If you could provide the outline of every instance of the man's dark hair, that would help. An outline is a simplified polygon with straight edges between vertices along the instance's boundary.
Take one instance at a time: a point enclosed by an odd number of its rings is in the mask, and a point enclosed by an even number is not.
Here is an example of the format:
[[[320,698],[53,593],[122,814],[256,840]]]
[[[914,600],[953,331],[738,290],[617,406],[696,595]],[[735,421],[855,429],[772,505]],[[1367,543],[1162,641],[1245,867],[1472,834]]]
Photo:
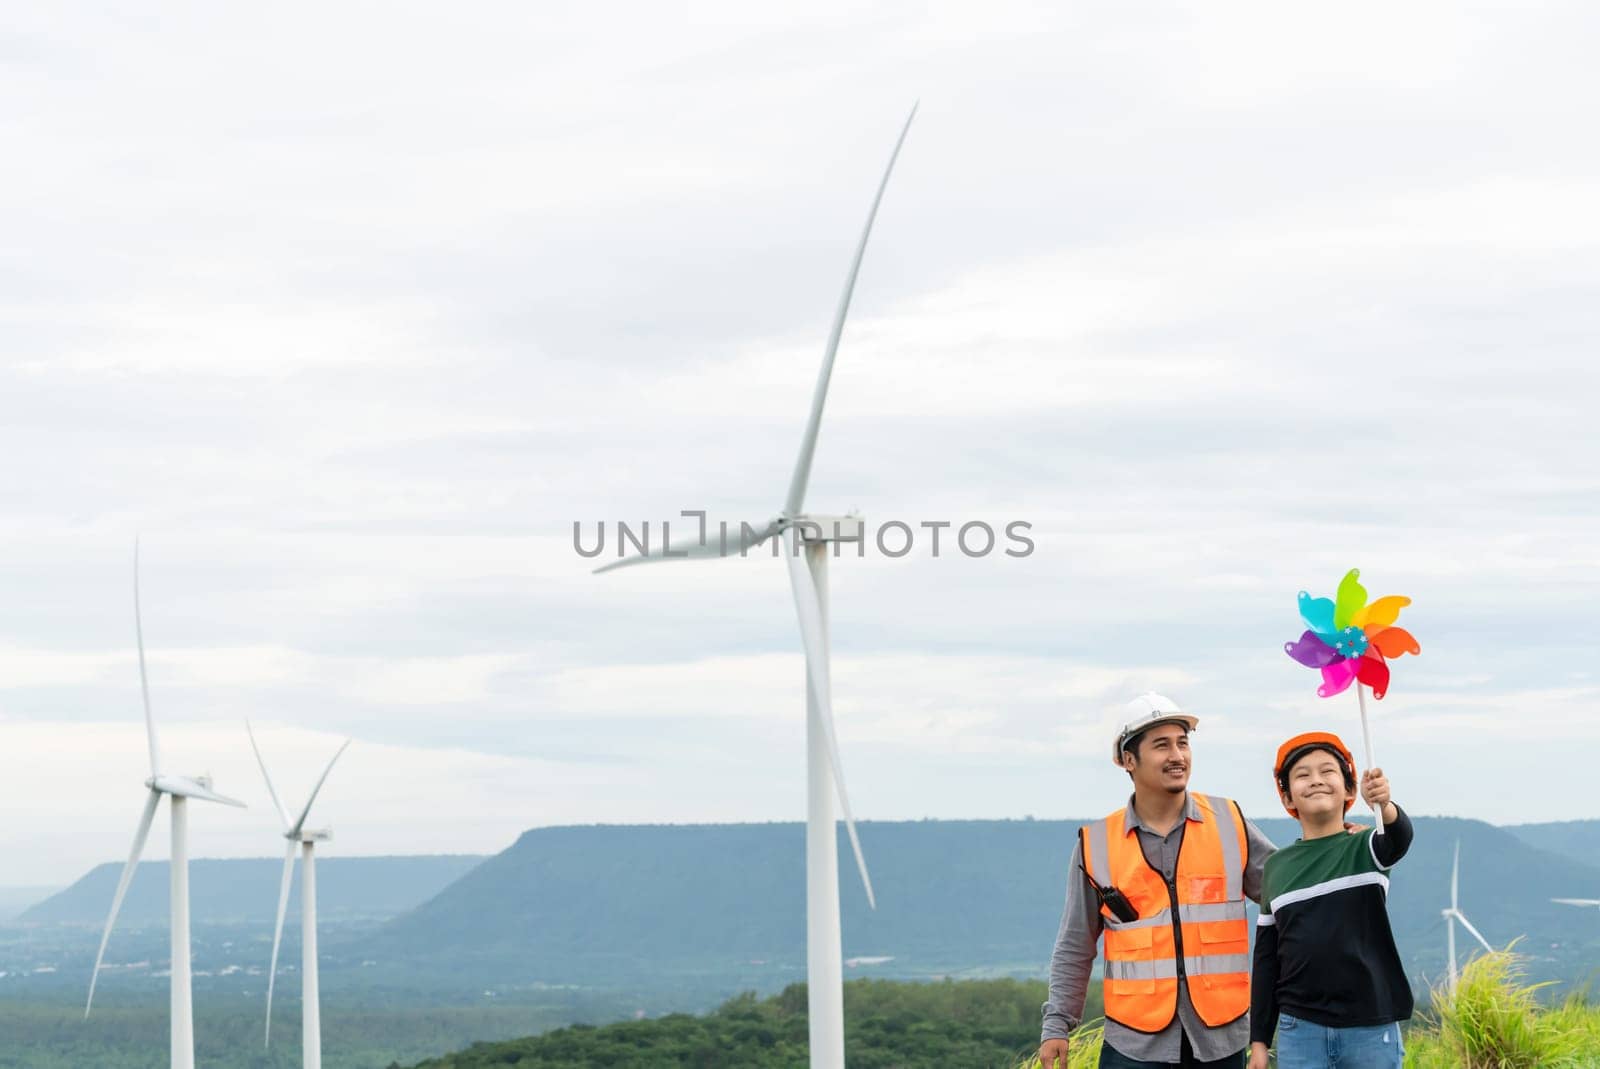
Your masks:
[[[1325,752],[1334,757],[1342,772],[1347,791],[1353,796],[1356,790],[1356,783],[1353,769],[1344,756],[1331,744],[1316,742],[1299,747],[1290,753],[1283,765],[1279,778],[1280,792],[1286,795],[1290,793],[1288,785],[1291,771],[1298,762],[1310,754],[1317,751]]]

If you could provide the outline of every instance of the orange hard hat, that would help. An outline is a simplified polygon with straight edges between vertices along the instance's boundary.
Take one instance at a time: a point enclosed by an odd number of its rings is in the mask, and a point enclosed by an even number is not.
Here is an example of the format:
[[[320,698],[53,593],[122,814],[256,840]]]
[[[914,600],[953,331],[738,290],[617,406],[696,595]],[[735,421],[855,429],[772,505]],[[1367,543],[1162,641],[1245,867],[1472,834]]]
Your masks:
[[[1310,751],[1321,750],[1333,753],[1342,763],[1350,781],[1354,782],[1356,778],[1356,767],[1352,753],[1337,735],[1327,732],[1309,732],[1292,737],[1279,747],[1273,771],[1274,781],[1281,796],[1289,794],[1284,774],[1300,758]],[[1347,813],[1354,804],[1355,799],[1353,790],[1344,803]],[[1291,816],[1298,816],[1297,810],[1285,802],[1285,807]]]

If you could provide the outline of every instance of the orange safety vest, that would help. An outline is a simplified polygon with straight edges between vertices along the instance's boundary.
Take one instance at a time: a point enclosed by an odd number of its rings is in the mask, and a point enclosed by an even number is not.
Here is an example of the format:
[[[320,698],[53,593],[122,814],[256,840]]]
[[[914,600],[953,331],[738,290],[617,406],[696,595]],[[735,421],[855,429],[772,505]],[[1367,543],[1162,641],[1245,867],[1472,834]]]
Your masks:
[[[1207,1027],[1220,1027],[1243,1017],[1249,1010],[1251,965],[1242,878],[1248,853],[1246,830],[1238,805],[1222,797],[1193,794],[1201,820],[1188,821],[1180,847],[1174,882],[1170,885],[1146,859],[1134,830],[1126,826],[1126,808],[1079,830],[1084,867],[1097,886],[1118,888],[1138,912],[1138,920],[1122,922],[1103,906],[1105,1017],[1128,1028],[1152,1035],[1165,1029],[1176,1016],[1179,979],[1178,946],[1182,946],[1182,969],[1195,1010]]]

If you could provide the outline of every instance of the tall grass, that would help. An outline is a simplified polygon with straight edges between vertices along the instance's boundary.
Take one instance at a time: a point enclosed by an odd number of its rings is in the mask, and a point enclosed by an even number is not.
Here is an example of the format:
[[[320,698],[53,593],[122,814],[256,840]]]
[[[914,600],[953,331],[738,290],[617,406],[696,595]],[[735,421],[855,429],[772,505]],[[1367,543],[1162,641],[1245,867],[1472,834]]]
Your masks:
[[[1076,1029],[1070,1037],[1070,1055],[1067,1069],[1095,1069],[1099,1061],[1103,1040],[1103,1024],[1089,1024]],[[1036,1051],[1023,1054],[1014,1069],[1040,1069],[1041,1063]]]
[[[1520,957],[1509,948],[1477,958],[1466,967],[1453,994],[1444,985],[1434,988],[1432,1010],[1406,1035],[1405,1069],[1594,1069],[1600,1065],[1600,1009],[1589,1006],[1583,996],[1573,996],[1554,1008],[1540,1004],[1539,993],[1547,984],[1526,984]]]

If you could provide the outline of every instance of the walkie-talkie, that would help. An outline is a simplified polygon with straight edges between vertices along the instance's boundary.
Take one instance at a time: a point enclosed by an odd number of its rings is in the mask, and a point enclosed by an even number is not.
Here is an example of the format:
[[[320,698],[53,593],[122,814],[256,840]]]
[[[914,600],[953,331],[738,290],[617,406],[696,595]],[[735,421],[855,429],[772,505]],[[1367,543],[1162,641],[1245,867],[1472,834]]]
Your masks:
[[[1088,873],[1080,861],[1080,868],[1101,902],[1119,920],[1128,923],[1139,919],[1138,911],[1116,886],[1101,887]]]

